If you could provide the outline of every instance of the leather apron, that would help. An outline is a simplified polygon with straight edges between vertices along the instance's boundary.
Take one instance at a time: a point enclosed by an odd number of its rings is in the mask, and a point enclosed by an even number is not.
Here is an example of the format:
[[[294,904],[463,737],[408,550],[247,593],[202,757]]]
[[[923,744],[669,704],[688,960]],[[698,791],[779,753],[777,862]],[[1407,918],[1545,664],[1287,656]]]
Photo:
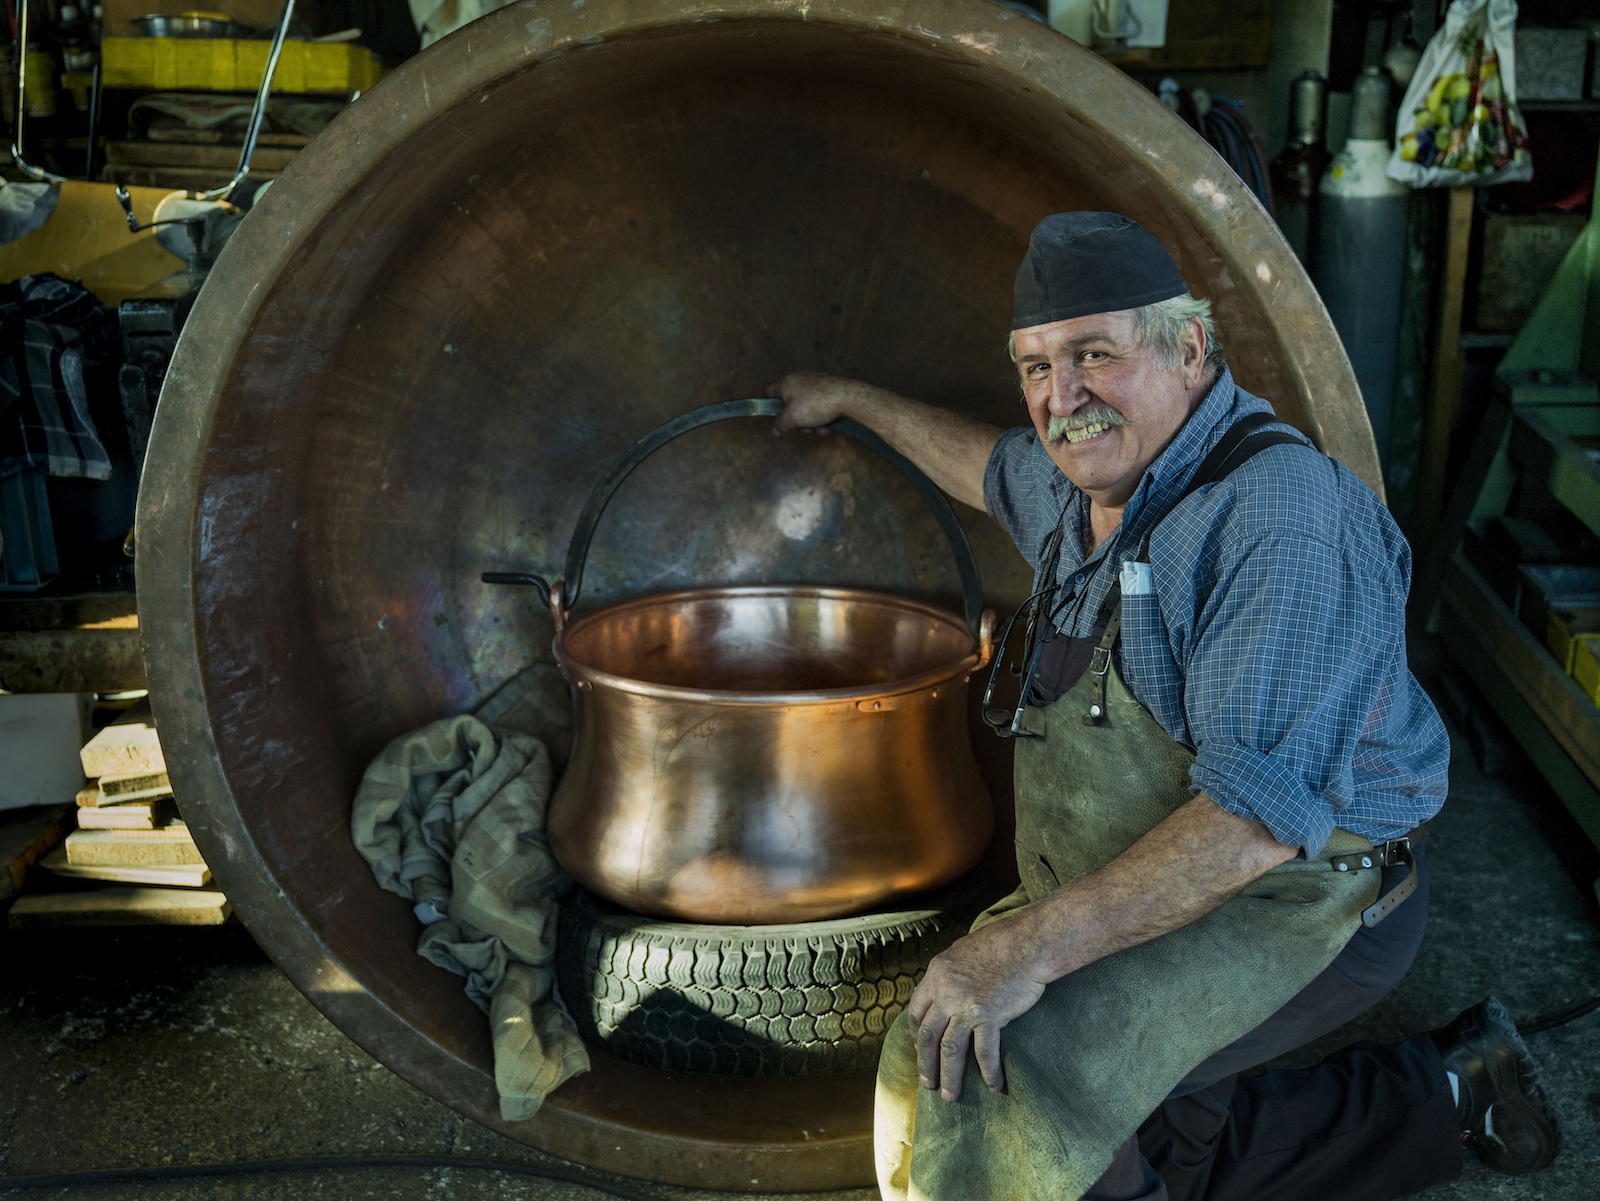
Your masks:
[[[996,1095],[984,1084],[971,1052],[961,1096],[951,1103],[918,1085],[915,1046],[903,1013],[888,1033],[879,1069],[875,1130],[878,1179],[884,1197],[955,1201],[1076,1201],[1095,1183],[1121,1145],[1194,1067],[1268,1018],[1328,966],[1352,936],[1379,890],[1381,873],[1332,871],[1331,857],[1371,848],[1365,839],[1337,829],[1320,856],[1281,863],[1213,912],[1158,939],[1121,951],[1050,984],[1037,1006],[1005,1027],[1000,1039],[1008,1091]],[[1049,706],[1027,710],[1025,728],[1044,737],[1019,740],[1015,753],[1018,890],[979,916],[974,928],[1034,902],[1106,864],[1190,798],[1191,751],[1173,740],[1127,690],[1110,662],[1103,672],[1104,718],[1093,725],[1084,716],[1099,698],[1092,669]]]

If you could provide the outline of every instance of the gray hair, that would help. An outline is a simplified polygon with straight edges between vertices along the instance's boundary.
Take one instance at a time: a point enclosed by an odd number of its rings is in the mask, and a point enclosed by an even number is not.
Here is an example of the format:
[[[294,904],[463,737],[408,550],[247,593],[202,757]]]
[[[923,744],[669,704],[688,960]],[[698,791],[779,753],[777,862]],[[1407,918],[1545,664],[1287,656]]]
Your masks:
[[[1205,333],[1207,346],[1205,365],[1220,371],[1224,363],[1224,353],[1217,336],[1210,301],[1187,293],[1133,309],[1136,334],[1140,345],[1155,349],[1164,367],[1172,371],[1181,364],[1184,340],[1190,320],[1199,320]],[[1007,349],[1012,362],[1017,361],[1015,331],[1008,335]]]
[[[1184,341],[1190,322],[1199,319],[1206,337],[1205,366],[1221,370],[1224,359],[1223,350],[1217,337],[1210,300],[1195,297],[1187,293],[1134,309],[1135,324],[1140,344],[1154,349],[1167,369],[1175,369],[1181,364]]]

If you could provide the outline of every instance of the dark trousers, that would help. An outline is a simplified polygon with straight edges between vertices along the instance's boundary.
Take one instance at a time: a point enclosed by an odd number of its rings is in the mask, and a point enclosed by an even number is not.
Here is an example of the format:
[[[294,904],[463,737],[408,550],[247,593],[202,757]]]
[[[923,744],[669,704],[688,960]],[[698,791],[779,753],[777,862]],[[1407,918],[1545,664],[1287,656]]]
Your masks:
[[[1123,1147],[1084,1201],[1292,1201],[1335,1196],[1348,1201],[1388,1201],[1456,1177],[1461,1172],[1462,1152],[1454,1100],[1438,1053],[1424,1034],[1391,1047],[1372,1042],[1355,1043],[1310,1068],[1244,1074],[1337,1028],[1371,1007],[1395,986],[1413,961],[1425,927],[1428,892],[1426,851],[1417,847],[1419,889],[1374,929],[1363,927],[1323,973],[1265,1023],[1198,1066]],[[1385,868],[1384,891],[1402,880],[1405,868]]]

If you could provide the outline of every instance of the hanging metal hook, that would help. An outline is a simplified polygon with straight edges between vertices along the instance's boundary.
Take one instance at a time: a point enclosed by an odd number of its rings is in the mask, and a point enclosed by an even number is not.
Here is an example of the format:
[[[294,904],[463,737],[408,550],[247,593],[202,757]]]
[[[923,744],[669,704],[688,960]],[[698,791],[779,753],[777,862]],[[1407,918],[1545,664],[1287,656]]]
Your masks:
[[[39,182],[58,183],[66,182],[64,177],[33,166],[26,161],[23,155],[24,125],[27,108],[26,95],[27,61],[29,28],[28,11],[29,7],[28,0],[20,0],[18,13],[17,44],[17,91],[15,109],[14,134],[11,150],[14,163],[20,171]]]
[[[236,173],[230,181],[223,187],[204,192],[190,194],[192,198],[202,200],[227,200],[247,176],[260,129],[266,115],[271,88],[281,51],[293,13],[295,0],[285,0],[283,11],[270,48],[267,61],[251,114]]]

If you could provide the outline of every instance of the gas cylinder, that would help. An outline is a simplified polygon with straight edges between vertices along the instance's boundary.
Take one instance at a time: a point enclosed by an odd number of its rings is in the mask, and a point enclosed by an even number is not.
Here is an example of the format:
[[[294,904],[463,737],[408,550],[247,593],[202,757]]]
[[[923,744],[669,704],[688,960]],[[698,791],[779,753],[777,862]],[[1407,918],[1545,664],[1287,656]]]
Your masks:
[[[1290,104],[1290,133],[1288,143],[1270,164],[1274,214],[1286,239],[1308,272],[1313,272],[1318,190],[1331,157],[1324,142],[1326,82],[1321,74],[1309,69],[1292,82]]]
[[[1410,189],[1384,174],[1391,150],[1389,78],[1379,67],[1368,67],[1353,84],[1349,137],[1324,174],[1319,189],[1319,216],[1314,281],[1350,359],[1363,397],[1384,471],[1388,469],[1404,282]]]

